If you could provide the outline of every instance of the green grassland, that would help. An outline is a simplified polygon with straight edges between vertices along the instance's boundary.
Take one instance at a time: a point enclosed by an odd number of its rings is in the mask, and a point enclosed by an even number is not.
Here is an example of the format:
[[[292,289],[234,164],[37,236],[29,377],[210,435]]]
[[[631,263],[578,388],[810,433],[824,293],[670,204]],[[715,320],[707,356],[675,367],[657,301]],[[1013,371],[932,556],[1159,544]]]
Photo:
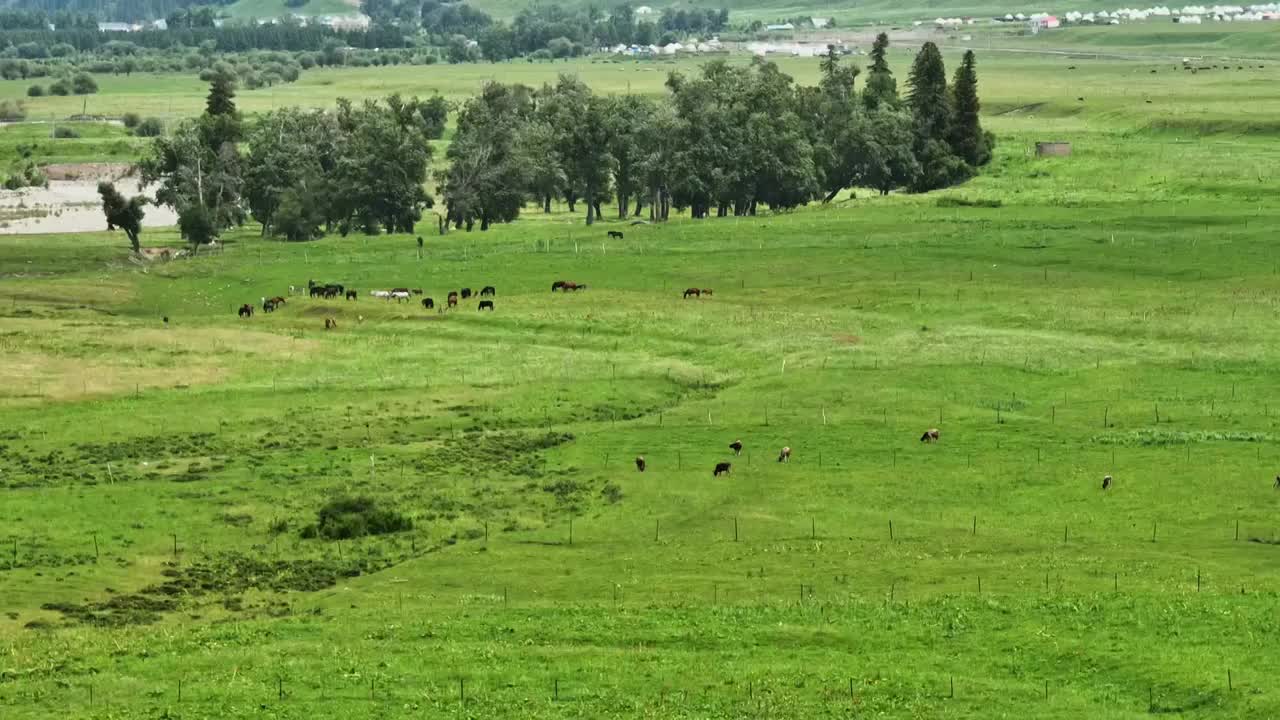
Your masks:
[[[246,18],[277,18],[295,14],[307,16],[340,15],[348,15],[358,12],[358,3],[341,0],[310,0],[305,4],[296,8],[289,8],[283,0],[239,0],[225,7],[225,11],[228,16],[239,19]]]
[[[411,236],[328,238],[308,245],[269,242],[250,227],[229,236],[221,252],[141,269],[127,261],[124,237],[110,234],[0,237],[0,714],[7,718],[299,717],[709,717],[1134,718],[1155,712],[1202,719],[1278,716],[1280,565],[1277,326],[1280,280],[1276,90],[1272,68],[1190,75],[1168,62],[982,55],[980,70],[987,125],[1001,137],[995,162],[971,184],[931,196],[858,197],[789,214],[635,227],[614,220],[592,228],[560,210],[481,233],[428,234],[422,258]],[[658,92],[667,67],[634,64],[514,65],[310,72],[277,103],[329,104],[334,96],[436,91],[459,98],[488,77],[535,82],[569,66],[604,92]],[[338,494],[373,495],[414,519],[412,531],[355,540],[306,539],[301,531]],[[496,312],[434,311],[370,299],[371,288],[420,287],[439,303],[450,288],[497,286]],[[316,278],[358,288],[358,302],[291,297],[283,310],[239,321],[233,309]],[[134,108],[151,95],[137,78],[104,83],[98,102]],[[1046,138],[1074,142],[1071,158],[1034,158],[1032,144]],[[174,83],[176,113],[198,108],[201,87]],[[588,283],[577,295],[548,292],[556,278]],[[172,231],[143,233],[146,245],[180,244]],[[783,68],[809,81],[815,63],[790,61]],[[241,106],[262,111],[266,94],[244,92]],[[711,298],[681,300],[689,286],[715,289]],[[941,443],[918,442],[927,427],[941,428]],[[711,477],[718,461],[733,461],[729,477]]]

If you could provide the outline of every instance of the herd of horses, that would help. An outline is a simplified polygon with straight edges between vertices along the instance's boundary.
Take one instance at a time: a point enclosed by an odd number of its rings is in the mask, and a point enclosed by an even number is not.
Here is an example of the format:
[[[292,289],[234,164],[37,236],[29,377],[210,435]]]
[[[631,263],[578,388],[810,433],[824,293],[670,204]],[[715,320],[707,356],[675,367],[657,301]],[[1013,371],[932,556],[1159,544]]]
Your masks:
[[[731,474],[732,463],[727,461],[720,461],[715,464],[713,471],[713,477]],[[940,431],[936,428],[928,428],[921,437],[921,442],[937,442],[940,438]],[[785,463],[790,461],[792,454],[792,450],[789,446],[785,446],[780,449],[776,462]],[[736,439],[727,446],[737,456],[741,456],[744,446],[741,440]],[[647,462],[644,456],[637,456],[634,461],[638,472],[645,472],[647,468]],[[1108,488],[1112,478],[1108,475],[1104,482],[1104,489]],[[1277,488],[1280,489],[1280,476],[1277,476]]]

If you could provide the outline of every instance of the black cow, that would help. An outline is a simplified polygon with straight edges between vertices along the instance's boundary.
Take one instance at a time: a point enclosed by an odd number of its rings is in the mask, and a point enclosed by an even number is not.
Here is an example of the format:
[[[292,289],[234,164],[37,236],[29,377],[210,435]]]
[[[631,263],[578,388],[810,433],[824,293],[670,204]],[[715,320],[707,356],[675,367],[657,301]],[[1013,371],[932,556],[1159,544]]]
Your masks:
[[[624,239],[624,233],[620,231],[611,231],[613,230],[607,232],[607,235],[609,238]]]
[[[479,292],[480,296],[496,296],[496,288],[493,286],[486,286]]]
[[[494,311],[494,304],[492,300],[481,300],[478,306],[479,311],[485,310]]]
[[[646,462],[644,456],[636,456],[635,463],[636,467],[639,472],[644,472],[646,468]],[[1277,479],[1280,481],[1280,478]]]
[[[734,451],[735,456],[740,456],[743,448],[743,446],[740,440],[736,440],[730,444],[729,443],[729,448]]]
[[[460,292],[462,299],[466,299],[470,298],[472,294],[472,290],[469,288],[462,288]]]
[[[430,309],[434,308],[434,303],[433,299],[428,297],[422,300],[422,306],[426,309]]]
[[[725,462],[721,462],[716,464],[713,475],[717,477],[723,474],[727,475],[730,474],[731,463]]]

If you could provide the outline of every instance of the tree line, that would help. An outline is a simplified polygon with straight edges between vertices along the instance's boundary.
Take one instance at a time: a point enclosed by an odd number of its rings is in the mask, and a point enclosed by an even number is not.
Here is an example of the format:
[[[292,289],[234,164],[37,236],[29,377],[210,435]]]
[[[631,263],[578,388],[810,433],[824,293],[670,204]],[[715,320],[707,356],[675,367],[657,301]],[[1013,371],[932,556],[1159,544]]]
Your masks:
[[[757,59],[746,65],[710,61],[696,75],[670,74],[665,98],[599,95],[573,76],[539,88],[492,82],[456,109],[456,130],[448,146],[434,196],[426,192],[433,153],[430,141],[442,137],[451,105],[441,98],[390,98],[357,104],[341,99],[334,110],[280,109],[245,123],[235,108],[233,78],[221,75],[213,80],[204,113],[154,141],[141,164],[143,182],[157,186],[156,201],[177,209],[182,236],[194,244],[208,243],[224,230],[254,218],[265,233],[295,241],[313,239],[327,232],[413,232],[424,210],[442,204],[438,227],[470,230],[515,220],[531,204],[547,212],[561,200],[574,212],[583,209],[588,225],[605,216],[606,203],[618,219],[645,216],[658,223],[686,209],[693,218],[754,215],[763,208],[784,212],[816,201],[829,202],[848,189],[928,191],[965,181],[990,160],[995,138],[980,126],[975,54],[967,52],[949,84],[939,48],[926,42],[914,59],[903,96],[887,61],[888,38],[878,36],[865,77],[832,49],[822,60],[818,86],[801,86],[772,63]],[[128,201],[113,199],[113,207],[128,208]]]
[[[847,189],[864,186],[885,194],[900,188],[920,193],[965,181],[990,160],[995,138],[980,127],[975,56],[967,52],[950,85],[937,46],[926,42],[914,60],[905,99],[887,63],[888,37],[881,33],[871,53],[872,64],[861,92],[855,86],[861,70],[845,63],[833,47],[821,61],[821,79],[817,87],[801,87],[772,63],[758,60],[744,67],[717,60],[704,65],[697,76],[669,75],[665,100],[637,96],[603,97],[569,75],[541,89],[491,83],[461,107],[439,187],[444,220],[454,228],[487,229],[492,223],[514,221],[530,200],[548,212],[553,200],[563,200],[572,212],[582,204],[588,225],[603,216],[603,203],[614,203],[618,218],[640,217],[647,207],[650,220],[665,221],[674,208],[695,218],[754,215],[760,206],[783,212],[817,200],[828,202]]]

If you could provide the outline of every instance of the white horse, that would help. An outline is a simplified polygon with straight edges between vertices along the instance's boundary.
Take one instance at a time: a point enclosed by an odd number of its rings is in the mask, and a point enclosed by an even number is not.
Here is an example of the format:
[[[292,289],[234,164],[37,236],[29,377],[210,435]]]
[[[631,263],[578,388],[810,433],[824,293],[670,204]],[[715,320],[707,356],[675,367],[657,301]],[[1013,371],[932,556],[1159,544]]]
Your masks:
[[[384,290],[374,290],[370,292],[370,295],[376,298],[387,299],[389,300],[391,296],[391,292]]]
[[[411,298],[411,293],[407,291],[391,291],[389,294],[388,299],[393,298],[397,300],[398,302],[407,301]]]

